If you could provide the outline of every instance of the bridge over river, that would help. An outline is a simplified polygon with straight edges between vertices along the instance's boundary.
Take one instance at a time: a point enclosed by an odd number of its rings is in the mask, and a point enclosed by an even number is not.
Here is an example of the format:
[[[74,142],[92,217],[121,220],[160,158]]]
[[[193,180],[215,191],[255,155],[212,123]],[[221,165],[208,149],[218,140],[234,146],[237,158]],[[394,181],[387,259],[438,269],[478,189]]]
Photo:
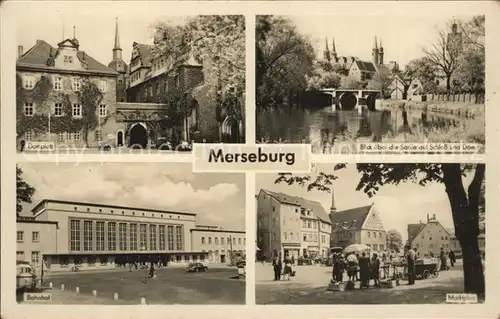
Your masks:
[[[381,93],[380,90],[371,90],[365,89],[361,90],[357,89],[345,89],[325,88],[318,91],[331,96],[331,105],[333,111],[340,110],[357,110],[360,114],[364,105],[366,107],[372,111],[376,109],[376,99],[381,97]]]

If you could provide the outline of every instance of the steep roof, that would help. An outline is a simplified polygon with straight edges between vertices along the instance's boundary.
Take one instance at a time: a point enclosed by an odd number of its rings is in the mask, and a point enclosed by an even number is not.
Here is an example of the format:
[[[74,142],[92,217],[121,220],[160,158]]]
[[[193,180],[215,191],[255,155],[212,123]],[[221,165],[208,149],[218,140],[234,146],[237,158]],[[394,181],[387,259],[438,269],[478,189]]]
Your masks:
[[[376,72],[376,70],[375,66],[372,62],[357,60],[355,60],[355,62],[358,67],[361,71],[370,72]]]
[[[37,40],[36,44],[18,59],[16,65],[18,66],[31,67],[35,67],[54,68],[48,66],[48,61],[51,56],[54,56],[58,49],[53,47],[45,41],[41,40]],[[110,68],[102,64],[87,54],[83,51],[78,51],[77,55],[80,60],[87,62],[87,72],[98,72],[103,73],[116,74],[116,72]]]
[[[289,195],[277,192],[270,191],[268,190],[262,189],[262,191],[273,197],[280,202],[293,205],[297,205],[310,210],[314,213],[316,217],[322,221],[327,223],[331,223],[331,222],[323,206],[318,202],[309,200],[299,197]]]
[[[421,223],[417,223],[419,224],[408,224],[407,226],[408,238],[408,242],[410,242],[411,243],[418,235],[425,226],[427,224]]]
[[[373,204],[371,205],[353,208],[351,209],[340,211],[330,214],[330,219],[335,230],[335,224],[339,224],[338,227],[342,227],[345,222],[346,227],[358,229],[362,229],[361,228],[364,222],[370,212],[372,208]]]
[[[147,67],[151,66],[152,54],[151,50],[151,46],[146,44],[143,44],[135,42],[133,45],[137,47],[139,52],[140,57],[142,66],[146,66]]]

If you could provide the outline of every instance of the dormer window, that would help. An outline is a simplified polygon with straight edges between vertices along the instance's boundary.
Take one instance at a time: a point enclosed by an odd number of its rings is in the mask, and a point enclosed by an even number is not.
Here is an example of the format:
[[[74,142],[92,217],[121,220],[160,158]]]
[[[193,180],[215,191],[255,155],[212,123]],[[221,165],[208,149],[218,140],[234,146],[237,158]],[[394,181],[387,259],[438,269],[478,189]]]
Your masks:
[[[64,58],[64,63],[68,63],[69,64],[73,63],[73,57],[71,56],[65,55]]]
[[[33,76],[29,76],[27,75],[23,77],[23,87],[26,89],[33,89],[35,85],[35,77]]]
[[[73,91],[80,91],[81,87],[81,79],[79,78],[73,78],[72,83],[72,87]]]

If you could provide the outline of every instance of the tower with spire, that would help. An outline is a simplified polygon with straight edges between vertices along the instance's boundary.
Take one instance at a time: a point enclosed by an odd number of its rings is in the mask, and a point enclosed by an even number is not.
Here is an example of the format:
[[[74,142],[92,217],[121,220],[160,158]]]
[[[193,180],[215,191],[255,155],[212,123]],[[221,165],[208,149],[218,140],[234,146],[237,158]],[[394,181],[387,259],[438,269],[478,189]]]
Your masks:
[[[337,61],[338,57],[336,50],[335,42],[335,38],[332,38],[332,49],[331,56],[334,61]]]
[[[377,38],[375,35],[374,40],[374,45],[372,49],[372,62],[376,65],[380,64],[379,63],[379,51],[377,42]]]
[[[337,210],[335,203],[335,199],[334,188],[332,184],[331,191],[331,196],[332,196],[331,200],[330,215],[336,214]]]
[[[327,61],[331,61],[331,57],[328,45],[328,41],[326,37],[325,40],[325,49],[323,53],[324,57],[324,60]]]
[[[117,78],[116,89],[116,93],[117,101],[124,102],[126,98],[126,91],[125,78],[127,70],[127,65],[122,57],[122,51],[120,43],[119,31],[118,26],[118,18],[116,18],[114,45],[112,52],[113,59],[107,66],[119,73]]]
[[[382,40],[380,38],[379,47],[379,59],[378,61],[379,65],[383,65],[384,63],[384,49],[382,44]]]

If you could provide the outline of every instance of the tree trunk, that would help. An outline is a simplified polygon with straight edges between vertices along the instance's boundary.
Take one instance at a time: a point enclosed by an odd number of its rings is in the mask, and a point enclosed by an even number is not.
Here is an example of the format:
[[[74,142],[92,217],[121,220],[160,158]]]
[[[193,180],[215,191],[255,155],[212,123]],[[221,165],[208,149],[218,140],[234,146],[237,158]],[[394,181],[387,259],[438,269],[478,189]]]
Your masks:
[[[447,73],[446,78],[446,89],[447,93],[450,93],[451,87],[451,73],[449,76]]]
[[[468,198],[462,182],[461,165],[453,162],[452,164],[442,164],[443,180],[450,203],[455,229],[455,234],[461,246],[463,255],[464,288],[464,292],[483,295],[485,291],[484,273],[478,244],[479,226],[479,216],[478,205],[480,193],[480,187],[484,177],[484,164],[477,164],[474,178],[469,187],[468,192]]]

